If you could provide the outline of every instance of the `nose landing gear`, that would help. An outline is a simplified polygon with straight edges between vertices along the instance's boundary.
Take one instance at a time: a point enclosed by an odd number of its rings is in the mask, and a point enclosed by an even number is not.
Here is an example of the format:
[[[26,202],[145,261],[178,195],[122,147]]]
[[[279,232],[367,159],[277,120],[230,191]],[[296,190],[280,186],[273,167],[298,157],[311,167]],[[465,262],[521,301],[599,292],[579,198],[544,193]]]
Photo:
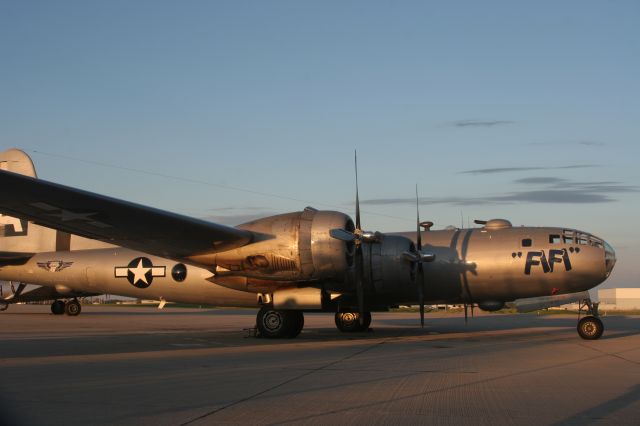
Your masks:
[[[599,302],[592,302],[589,298],[579,302],[579,311],[578,315],[580,316],[583,311],[588,315],[578,320],[577,330],[580,337],[586,340],[595,340],[600,338],[604,331],[604,326],[599,317],[598,308]]]

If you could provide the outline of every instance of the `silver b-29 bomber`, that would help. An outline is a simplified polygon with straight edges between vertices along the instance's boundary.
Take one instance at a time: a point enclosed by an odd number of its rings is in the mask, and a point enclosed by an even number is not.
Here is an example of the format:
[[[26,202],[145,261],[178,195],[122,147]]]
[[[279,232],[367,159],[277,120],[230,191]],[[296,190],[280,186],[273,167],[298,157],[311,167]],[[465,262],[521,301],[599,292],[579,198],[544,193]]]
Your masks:
[[[432,223],[418,220],[416,231],[396,233],[367,232],[362,229],[357,191],[355,222],[344,213],[307,208],[302,211],[263,218],[233,228],[116,199],[37,179],[32,161],[23,151],[12,149],[0,154],[0,279],[43,286],[27,293],[21,283],[11,298],[0,300],[1,308],[20,300],[54,300],[51,307],[53,314],[80,314],[79,296],[108,293],[137,298],[176,302],[259,308],[256,327],[263,337],[296,337],[303,328],[305,311],[333,312],[339,331],[365,331],[371,322],[371,313],[400,305],[419,305],[423,325],[425,304],[474,304],[485,310],[496,311],[515,299],[583,292],[607,279],[616,261],[614,250],[601,238],[570,228],[513,227],[508,220],[475,221],[483,227],[465,229],[431,230]],[[597,315],[597,307],[587,300],[590,315],[581,319],[577,328],[583,339],[599,338],[604,328]]]

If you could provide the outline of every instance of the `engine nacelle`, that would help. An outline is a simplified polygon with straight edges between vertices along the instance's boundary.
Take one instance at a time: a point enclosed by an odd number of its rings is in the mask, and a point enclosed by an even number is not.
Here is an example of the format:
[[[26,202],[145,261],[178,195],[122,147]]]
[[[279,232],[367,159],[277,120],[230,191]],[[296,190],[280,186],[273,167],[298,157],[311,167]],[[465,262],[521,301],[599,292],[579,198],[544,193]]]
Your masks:
[[[415,300],[417,292],[416,284],[413,280],[415,272],[415,265],[405,257],[405,253],[414,252],[415,247],[412,241],[406,237],[395,235],[383,235],[378,243],[367,244],[363,245],[364,269],[365,278],[370,279],[372,284],[375,295],[380,295],[398,302]]]
[[[248,230],[257,235],[257,241],[244,247],[216,254],[210,262],[218,266],[216,272],[219,278],[227,276],[246,276],[249,287],[252,280],[266,280],[285,283],[296,282],[305,282],[317,280],[333,280],[342,281],[353,262],[353,243],[334,239],[329,233],[331,229],[343,229],[351,232],[355,228],[350,218],[342,213],[330,211],[320,211],[308,208],[301,212],[290,213],[264,218],[238,226],[238,228]],[[224,285],[223,279],[212,279]]]

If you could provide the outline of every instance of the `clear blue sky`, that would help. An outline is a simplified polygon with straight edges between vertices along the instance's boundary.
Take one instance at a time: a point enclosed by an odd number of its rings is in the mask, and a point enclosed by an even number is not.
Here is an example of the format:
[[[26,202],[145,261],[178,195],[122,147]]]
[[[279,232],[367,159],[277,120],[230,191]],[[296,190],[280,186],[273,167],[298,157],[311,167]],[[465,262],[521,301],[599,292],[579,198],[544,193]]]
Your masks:
[[[353,149],[358,148],[364,224],[370,229],[393,231],[413,228],[414,206],[410,201],[417,181],[422,197],[422,216],[442,227],[476,218],[505,217],[515,224],[572,226],[602,236],[616,248],[620,260],[607,286],[640,286],[637,268],[640,211],[638,149],[640,121],[640,3],[636,1],[443,2],[303,1],[4,1],[0,3],[0,148],[20,147],[32,155],[41,178],[224,223],[251,216],[298,210],[308,205],[353,212]]]

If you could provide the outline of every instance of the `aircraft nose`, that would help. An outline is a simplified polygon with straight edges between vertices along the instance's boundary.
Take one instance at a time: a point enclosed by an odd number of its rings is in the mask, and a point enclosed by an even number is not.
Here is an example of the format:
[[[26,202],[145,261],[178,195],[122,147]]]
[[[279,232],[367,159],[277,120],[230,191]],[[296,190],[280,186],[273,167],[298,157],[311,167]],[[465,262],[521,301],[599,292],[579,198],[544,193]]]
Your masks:
[[[605,264],[607,278],[609,276],[616,262],[616,258],[614,249],[611,245],[605,242],[604,244],[605,252]]]

